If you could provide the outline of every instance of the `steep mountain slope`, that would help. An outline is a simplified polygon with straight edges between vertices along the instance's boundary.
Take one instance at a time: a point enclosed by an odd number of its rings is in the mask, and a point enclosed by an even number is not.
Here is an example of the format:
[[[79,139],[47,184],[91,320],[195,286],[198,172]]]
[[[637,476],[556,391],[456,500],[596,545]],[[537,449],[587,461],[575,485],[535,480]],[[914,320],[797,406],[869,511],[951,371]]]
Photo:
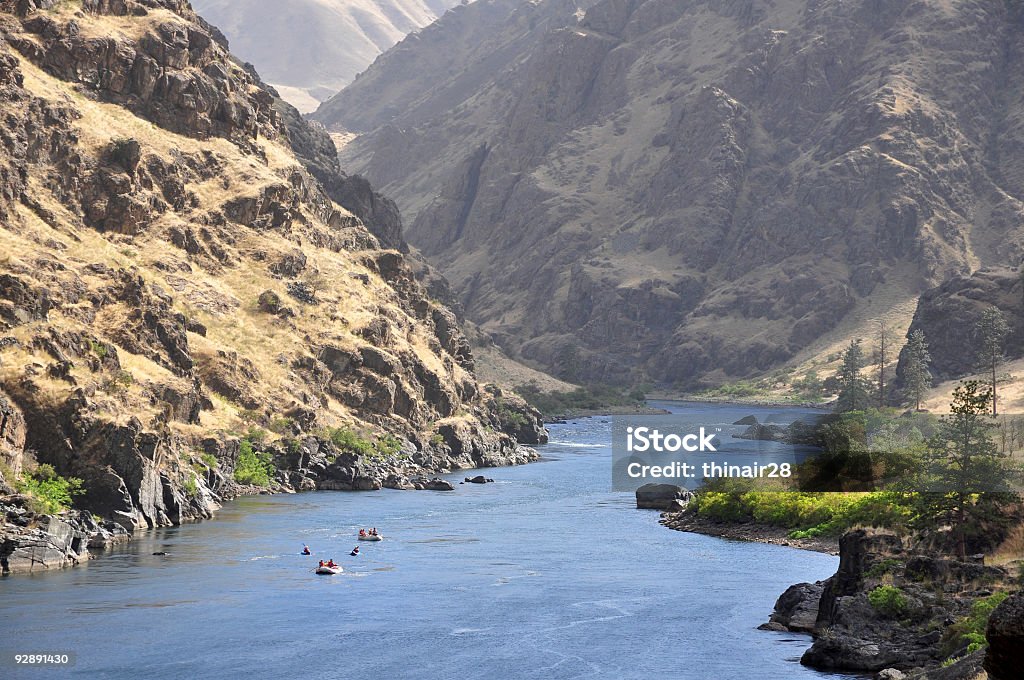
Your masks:
[[[379,55],[411,32],[431,23],[459,0],[257,0],[196,0],[192,5],[199,14],[222,30],[230,39],[233,52],[256,66],[267,80],[277,88],[284,98],[304,112],[314,110],[319,102],[340,90]]]
[[[183,0],[2,0],[0,4],[0,138],[0,500],[0,561],[5,571],[67,563],[84,555],[86,544],[125,530],[171,524],[209,515],[222,499],[239,492],[232,475],[256,453],[266,459],[274,488],[422,488],[416,477],[433,471],[528,461],[536,454],[515,443],[543,436],[534,413],[517,400],[476,382],[472,354],[452,312],[429,297],[402,252],[381,245],[381,239],[403,246],[392,204],[371,191],[365,181],[340,174],[333,144],[230,57],[217,35]],[[39,462],[85,482],[80,517],[48,520],[32,514],[24,498],[5,494]]]
[[[362,133],[342,149],[342,160],[394,197],[406,216],[408,239],[443,269],[471,317],[510,351],[573,380],[646,379],[688,385],[754,375],[786,362],[880,298],[897,300],[984,265],[1017,264],[1024,253],[1024,20],[1020,3],[930,0],[736,0],[730,1],[606,0],[578,10],[563,2],[518,3],[497,1],[461,8],[390,51],[314,116],[332,129]]]

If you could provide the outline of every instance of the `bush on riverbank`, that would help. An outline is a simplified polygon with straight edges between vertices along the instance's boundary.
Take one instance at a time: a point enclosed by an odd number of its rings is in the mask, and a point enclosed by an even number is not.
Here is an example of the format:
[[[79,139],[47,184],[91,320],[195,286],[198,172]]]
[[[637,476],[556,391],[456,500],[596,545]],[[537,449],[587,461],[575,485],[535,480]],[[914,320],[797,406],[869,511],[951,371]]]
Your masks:
[[[380,456],[387,457],[395,455],[401,450],[402,442],[396,437],[390,434],[372,439],[362,436],[350,428],[342,427],[333,427],[322,430],[321,435],[330,441],[339,451],[351,453],[361,457],[371,458]]]
[[[907,610],[908,602],[906,597],[900,588],[892,585],[885,584],[874,588],[868,595],[868,600],[872,607],[881,614],[886,617],[894,619],[900,618]]]
[[[41,464],[32,472],[15,481],[14,486],[20,492],[32,498],[32,510],[40,514],[56,514],[70,508],[74,497],[83,493],[82,480],[77,478],[66,478],[58,475],[53,467],[47,464]]]
[[[241,440],[239,454],[234,473],[234,480],[241,484],[259,486],[263,487],[268,486],[276,470],[268,453],[255,450],[253,442],[247,438]]]
[[[958,621],[948,628],[944,636],[943,653],[949,655],[967,646],[967,653],[972,653],[987,645],[986,630],[989,618],[996,607],[1008,597],[1008,592],[997,592],[989,596],[975,601],[968,616]]]
[[[780,485],[769,485],[751,480],[724,479],[708,482],[692,503],[698,515],[719,521],[747,521],[792,529],[791,536],[795,538],[812,538],[822,536],[838,536],[856,526],[898,528],[906,525],[913,515],[907,495],[887,491],[855,493],[835,492],[800,492],[787,490]]]

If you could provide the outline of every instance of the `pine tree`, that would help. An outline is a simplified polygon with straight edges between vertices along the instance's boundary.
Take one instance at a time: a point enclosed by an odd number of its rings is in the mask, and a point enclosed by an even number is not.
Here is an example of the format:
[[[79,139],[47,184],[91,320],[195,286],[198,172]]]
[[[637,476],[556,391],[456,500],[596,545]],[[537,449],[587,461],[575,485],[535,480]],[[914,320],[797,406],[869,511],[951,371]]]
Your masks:
[[[868,407],[869,401],[869,387],[866,380],[860,375],[865,363],[860,339],[852,340],[843,354],[843,363],[837,375],[840,388],[839,396],[836,403],[837,412],[862,410]]]
[[[884,321],[879,320],[876,333],[877,347],[875,355],[878,379],[878,402],[879,408],[884,408],[887,403],[887,396],[885,378],[885,369],[887,358],[887,354],[889,343],[889,331]]]
[[[904,374],[907,395],[914,401],[916,410],[920,410],[921,401],[926,391],[932,384],[932,377],[929,370],[931,360],[925,336],[921,329],[915,329],[910,335],[904,350],[905,363]]]
[[[936,433],[928,442],[928,453],[920,499],[922,520],[948,522],[952,525],[958,556],[965,557],[968,523],[985,510],[986,505],[978,495],[1006,491],[1006,471],[998,447],[990,435],[994,425],[986,416],[992,396],[991,390],[978,381],[963,382],[954,392],[949,415],[943,417]]]
[[[983,313],[975,327],[977,339],[977,357],[980,368],[990,372],[991,406],[993,416],[997,415],[997,398],[996,394],[997,384],[997,369],[1004,359],[1003,346],[1005,339],[1009,332],[1009,327],[1002,312],[994,307],[989,307]]]

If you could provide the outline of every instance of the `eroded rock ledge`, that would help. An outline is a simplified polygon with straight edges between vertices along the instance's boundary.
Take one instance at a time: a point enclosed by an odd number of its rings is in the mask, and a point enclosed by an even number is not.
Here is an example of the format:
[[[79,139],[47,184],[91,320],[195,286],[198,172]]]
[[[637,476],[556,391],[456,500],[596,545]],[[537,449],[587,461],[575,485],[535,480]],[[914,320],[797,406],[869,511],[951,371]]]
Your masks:
[[[966,646],[959,648],[952,624],[970,613],[972,603],[997,591],[1013,589],[1007,570],[974,561],[963,561],[920,550],[910,540],[887,532],[861,529],[849,532],[840,539],[840,564],[835,575],[821,582],[792,585],[778,600],[770,619],[763,629],[811,633],[815,641],[800,659],[802,664],[823,670],[878,673],[878,677],[932,679],[977,678],[985,651],[969,654]],[[1006,614],[992,618],[994,647],[990,652],[995,678],[1006,677],[1009,658],[1018,659],[1022,641],[1018,597],[997,610]],[[881,586],[898,587],[901,599],[898,612],[871,604],[869,594]],[[1005,629],[1013,642],[999,635]]]

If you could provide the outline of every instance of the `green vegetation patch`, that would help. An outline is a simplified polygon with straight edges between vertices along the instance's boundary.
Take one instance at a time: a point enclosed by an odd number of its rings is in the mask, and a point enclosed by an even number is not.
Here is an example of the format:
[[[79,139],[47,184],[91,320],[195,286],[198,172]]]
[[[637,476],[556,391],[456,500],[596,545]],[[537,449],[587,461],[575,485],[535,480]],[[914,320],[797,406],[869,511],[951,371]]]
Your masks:
[[[868,600],[872,607],[882,615],[889,618],[900,618],[906,613],[909,605],[907,598],[901,589],[892,585],[880,585],[871,591],[868,595]]]
[[[954,624],[947,629],[943,646],[943,653],[950,654],[962,648],[967,644],[967,653],[972,653],[988,645],[985,635],[988,621],[992,613],[1009,595],[1005,592],[997,592],[987,597],[976,600],[973,604],[970,614]]]
[[[234,473],[234,479],[241,484],[264,487],[268,486],[276,471],[269,453],[257,450],[254,446],[254,442],[247,438],[243,438],[240,444],[240,450]]]
[[[328,440],[338,449],[343,452],[349,452],[361,457],[388,457],[396,455],[401,449],[402,443],[398,438],[390,434],[375,438],[368,438],[347,427],[337,427],[333,428],[327,428],[321,432],[321,436]]]
[[[15,482],[15,488],[20,492],[31,497],[33,501],[33,511],[43,514],[55,514],[70,508],[74,497],[84,492],[82,479],[61,477],[50,464],[41,464],[30,474],[24,476]]]
[[[841,535],[855,526],[894,527],[903,526],[912,516],[909,500],[904,494],[886,491],[854,493],[842,492],[804,492],[787,490],[781,487],[772,488],[759,480],[732,479],[718,479],[707,483],[692,502],[698,515],[719,521],[754,522],[791,529],[790,536],[795,539]]]

